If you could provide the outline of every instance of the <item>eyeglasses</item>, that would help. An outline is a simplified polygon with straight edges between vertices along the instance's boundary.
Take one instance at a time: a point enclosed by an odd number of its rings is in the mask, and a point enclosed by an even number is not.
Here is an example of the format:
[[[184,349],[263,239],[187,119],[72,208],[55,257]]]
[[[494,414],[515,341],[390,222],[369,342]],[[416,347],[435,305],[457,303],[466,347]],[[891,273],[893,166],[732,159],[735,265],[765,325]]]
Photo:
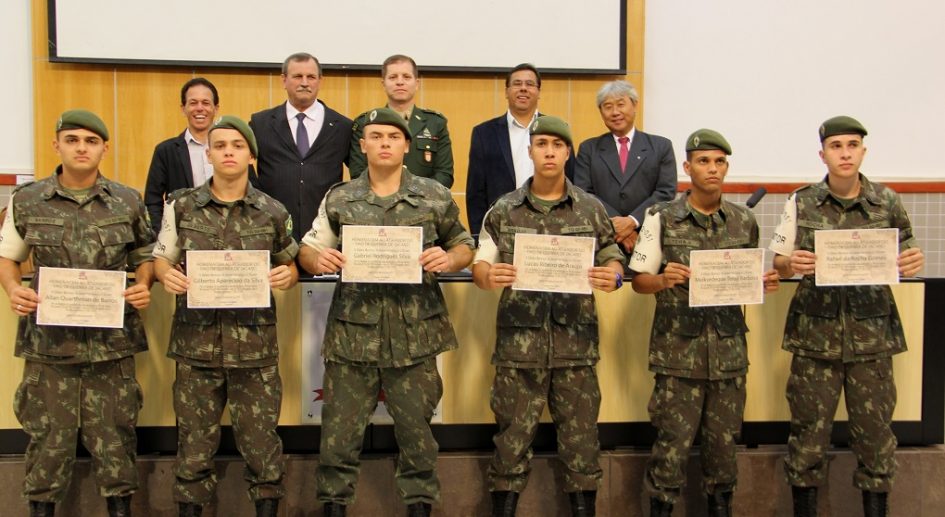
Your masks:
[[[523,86],[529,89],[534,89],[538,87],[538,85],[535,81],[527,80],[529,81],[515,80],[508,85],[512,88],[522,88]]]

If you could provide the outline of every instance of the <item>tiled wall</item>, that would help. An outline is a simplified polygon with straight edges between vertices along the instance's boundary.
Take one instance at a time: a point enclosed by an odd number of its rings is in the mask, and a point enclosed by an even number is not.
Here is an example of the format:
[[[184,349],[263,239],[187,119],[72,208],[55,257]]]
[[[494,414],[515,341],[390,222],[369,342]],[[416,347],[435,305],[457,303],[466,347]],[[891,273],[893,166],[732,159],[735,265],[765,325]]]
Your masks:
[[[903,194],[902,197],[910,217],[920,246],[925,253],[926,265],[920,276],[929,277],[945,277],[945,194],[932,193],[930,194]],[[767,194],[754,209],[760,228],[761,246],[766,247],[781,214],[788,194]],[[0,206],[7,206],[12,187],[0,185]],[[728,194],[727,199],[736,202],[744,202],[749,198],[749,194]]]

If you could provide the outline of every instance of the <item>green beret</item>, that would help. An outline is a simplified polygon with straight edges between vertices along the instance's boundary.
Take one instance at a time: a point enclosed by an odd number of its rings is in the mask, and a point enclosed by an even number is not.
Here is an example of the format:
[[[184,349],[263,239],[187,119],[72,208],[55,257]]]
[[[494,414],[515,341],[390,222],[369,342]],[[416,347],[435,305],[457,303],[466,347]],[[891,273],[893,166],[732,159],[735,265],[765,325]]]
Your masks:
[[[393,126],[401,130],[407,140],[412,140],[407,122],[401,115],[389,108],[378,108],[371,111],[367,114],[367,120],[364,124],[365,127],[374,124]]]
[[[208,134],[214,130],[222,128],[237,130],[246,140],[249,146],[251,153],[254,157],[258,156],[258,150],[257,141],[254,133],[248,124],[238,117],[231,115],[223,115],[210,129]]]
[[[86,129],[98,135],[105,141],[109,141],[109,134],[105,123],[96,115],[90,111],[79,109],[65,111],[59,118],[56,124],[56,134],[62,130],[75,129]]]
[[[853,118],[848,116],[837,116],[824,121],[819,128],[819,135],[821,143],[831,136],[853,134],[857,134],[864,137],[868,134],[866,129],[860,122]]]
[[[529,135],[552,135],[557,136],[566,141],[569,147],[573,147],[570,129],[567,123],[563,120],[553,116],[543,115],[535,119],[529,128]]]
[[[732,151],[731,146],[721,134],[713,130],[704,128],[694,131],[688,138],[686,142],[685,151],[688,152],[700,150],[721,150],[727,155],[731,155]]]

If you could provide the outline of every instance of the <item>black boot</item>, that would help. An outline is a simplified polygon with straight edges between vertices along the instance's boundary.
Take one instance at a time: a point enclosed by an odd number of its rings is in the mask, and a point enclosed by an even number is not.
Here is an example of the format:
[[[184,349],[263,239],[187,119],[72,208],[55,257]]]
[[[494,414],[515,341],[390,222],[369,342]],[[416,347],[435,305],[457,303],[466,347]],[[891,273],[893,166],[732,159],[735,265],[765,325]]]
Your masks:
[[[272,498],[263,498],[255,501],[256,515],[258,517],[276,517],[277,515],[280,500]]]
[[[55,503],[49,502],[37,501],[29,500],[30,517],[54,517],[55,511]]]
[[[116,496],[106,498],[107,509],[109,517],[131,517],[131,495],[118,497]]]
[[[794,511],[794,517],[817,517],[817,487],[806,487],[792,486],[792,492]]]
[[[707,495],[708,507],[708,513],[709,517],[732,517],[731,501],[733,494],[732,492],[719,492]]]
[[[650,498],[650,517],[671,517],[673,510],[673,504],[661,500],[657,498]]]
[[[178,506],[179,510],[178,515],[181,517],[201,517],[203,508],[201,505],[193,503],[183,502],[179,502]]]
[[[519,494],[517,492],[507,491],[494,491],[492,494],[492,517],[514,517],[515,515]]]
[[[888,494],[884,492],[880,492],[862,491],[862,497],[864,513],[864,517],[887,517],[889,513],[888,510]]]
[[[346,506],[342,504],[338,503],[330,502],[325,502],[323,508],[323,513],[324,517],[346,517]]]
[[[431,514],[432,508],[431,504],[422,502],[417,502],[411,504],[407,506],[407,517],[429,517]]]
[[[596,491],[582,491],[580,492],[572,492],[568,493],[570,501],[571,513],[572,517],[594,517],[595,513]]]

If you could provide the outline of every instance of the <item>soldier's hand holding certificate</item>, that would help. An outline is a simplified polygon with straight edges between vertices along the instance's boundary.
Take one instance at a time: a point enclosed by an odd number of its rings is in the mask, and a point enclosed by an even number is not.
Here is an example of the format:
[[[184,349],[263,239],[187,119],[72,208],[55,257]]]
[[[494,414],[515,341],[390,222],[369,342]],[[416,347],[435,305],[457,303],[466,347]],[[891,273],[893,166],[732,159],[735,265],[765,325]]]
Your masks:
[[[515,236],[513,265],[517,268],[516,279],[511,288],[518,290],[523,290],[586,294],[591,294],[592,290],[588,277],[588,270],[593,267],[596,238],[582,237],[518,233]]]
[[[216,308],[246,308],[269,307],[271,302],[269,277],[270,263],[270,255],[268,250],[188,250],[186,255],[187,275],[191,283],[187,291],[187,308],[205,309]]]
[[[824,230],[815,232],[815,284],[821,286],[898,284],[899,280],[898,258],[899,252],[898,242],[899,230],[895,228],[848,230]]]
[[[764,271],[763,266],[764,250],[759,248],[727,249],[691,251],[690,256],[689,304],[693,307],[702,306],[743,305],[763,303],[764,287]]]

